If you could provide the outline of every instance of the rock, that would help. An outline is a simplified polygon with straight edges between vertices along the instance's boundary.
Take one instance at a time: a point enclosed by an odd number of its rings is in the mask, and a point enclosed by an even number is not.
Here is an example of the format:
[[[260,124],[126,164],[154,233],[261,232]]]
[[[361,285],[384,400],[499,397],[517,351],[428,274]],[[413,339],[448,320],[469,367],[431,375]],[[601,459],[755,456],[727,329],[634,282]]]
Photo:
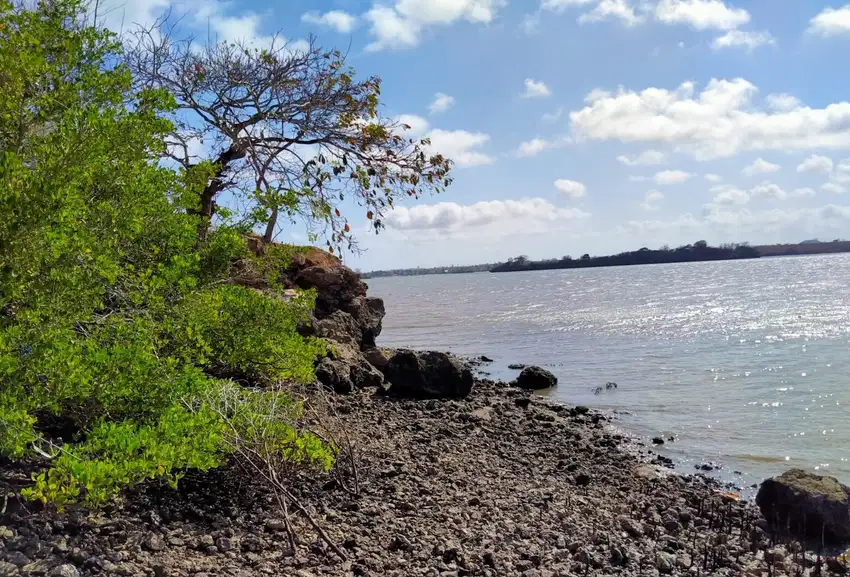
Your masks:
[[[483,363],[491,363],[495,361],[485,355],[478,356],[478,360]]]
[[[319,337],[332,340],[341,343],[359,346],[361,338],[361,330],[357,323],[352,315],[341,310],[335,310],[327,317],[314,321],[314,334]]]
[[[383,374],[367,361],[365,357],[355,345],[336,342],[329,342],[329,356],[321,360],[315,370],[317,379],[327,387],[339,393],[348,393],[356,389],[383,386],[384,380]]]
[[[674,571],[676,564],[676,557],[672,554],[661,551],[659,551],[656,556],[656,567],[660,573],[665,574],[671,573]]]
[[[385,307],[383,299],[375,297],[366,297],[361,299],[356,299],[350,304],[346,308],[352,315],[356,321],[360,330],[359,337],[359,341],[363,348],[374,347],[377,338],[380,334],[382,330],[382,321],[386,313]]]
[[[523,369],[527,366],[523,364],[512,364],[508,365],[508,368],[512,370],[521,370]]]
[[[276,531],[278,532],[286,530],[287,526],[285,521],[281,519],[268,519],[265,523],[266,528],[272,531]]]
[[[164,550],[166,546],[164,539],[160,535],[152,533],[148,536],[144,542],[144,546],[149,550],[153,552],[158,552]]]
[[[232,550],[233,546],[231,538],[226,537],[219,537],[215,542],[216,547],[222,552],[226,552]]]
[[[655,445],[663,445],[665,442],[663,438],[659,437],[656,437],[652,438],[652,443]]]
[[[7,555],[7,561],[13,565],[20,568],[28,565],[31,561],[26,555],[19,551],[13,551]]]
[[[641,525],[635,520],[629,517],[625,516],[621,516],[619,519],[619,524],[622,530],[629,534],[632,538],[638,538],[643,537],[644,534]]]
[[[775,478],[765,480],[761,485],[756,497],[756,502],[768,522],[778,521],[779,527],[788,527],[792,535],[805,538],[817,535],[823,526],[824,537],[827,541],[844,543],[850,541],[850,488],[840,483],[834,477],[814,475],[799,469],[792,469]]]
[[[473,384],[472,372],[466,364],[444,353],[431,351],[427,352],[417,352],[409,350],[399,350],[388,363],[385,375],[391,384],[389,391],[392,396],[414,398],[464,398],[471,392]]]
[[[538,390],[556,387],[558,380],[550,371],[534,366],[524,368],[518,377],[513,383],[516,387],[529,390]]]
[[[17,566],[11,563],[3,561],[0,561],[0,577],[16,577],[20,574]]]
[[[52,569],[49,573],[49,577],[80,577],[80,573],[76,567],[70,564],[64,564],[56,567]]]
[[[382,347],[374,347],[368,349],[363,352],[364,358],[373,366],[382,372],[384,372],[389,364],[390,361],[397,352],[393,349]]]
[[[778,548],[768,549],[770,550],[765,551],[764,556],[765,561],[773,565],[783,563],[785,559],[784,551]]]

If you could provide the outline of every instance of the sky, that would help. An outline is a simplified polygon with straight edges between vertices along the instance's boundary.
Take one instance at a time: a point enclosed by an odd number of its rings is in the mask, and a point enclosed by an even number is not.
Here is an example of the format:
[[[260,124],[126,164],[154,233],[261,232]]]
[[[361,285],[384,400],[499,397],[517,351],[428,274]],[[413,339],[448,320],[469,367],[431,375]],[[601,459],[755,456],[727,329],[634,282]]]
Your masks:
[[[405,121],[416,134],[431,138],[433,148],[454,160],[453,184],[442,194],[399,205],[385,219],[386,229],[375,235],[364,218],[353,222],[363,253],[344,256],[348,264],[362,270],[497,262],[520,254],[535,258],[605,254],[644,247],[675,246],[700,241],[762,244],[850,238],[850,78],[845,61],[850,44],[850,4],[812,0],[384,0],[261,1],[138,0],[101,2],[101,20],[114,29],[148,23],[165,11],[182,16],[181,24],[195,33],[221,39],[263,38],[279,32],[296,44],[314,35],[322,47],[343,49],[359,75],[382,77],[382,114]],[[300,243],[307,237],[296,222],[278,240]]]

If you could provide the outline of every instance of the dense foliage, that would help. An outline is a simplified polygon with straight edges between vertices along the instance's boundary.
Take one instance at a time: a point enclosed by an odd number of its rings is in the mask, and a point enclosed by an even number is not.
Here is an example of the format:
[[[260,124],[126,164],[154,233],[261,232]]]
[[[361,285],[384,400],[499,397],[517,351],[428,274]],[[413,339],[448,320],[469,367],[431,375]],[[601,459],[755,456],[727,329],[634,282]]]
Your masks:
[[[206,162],[177,172],[158,163],[174,127],[168,119],[176,104],[166,90],[136,89],[129,69],[121,64],[120,47],[110,34],[85,25],[85,12],[79,0],[53,0],[26,7],[0,0],[0,365],[0,456],[35,459],[45,463],[26,496],[61,506],[78,500],[99,506],[125,487],[155,477],[175,483],[187,469],[205,470],[224,464],[233,448],[228,439],[234,424],[251,428],[261,423],[270,445],[293,462],[325,468],[333,461],[333,450],[298,426],[299,405],[281,392],[281,383],[312,381],[314,360],[324,349],[322,342],[299,336],[295,327],[313,307],[314,293],[284,297],[274,281],[288,251],[271,251],[268,260],[250,255],[241,231],[221,225],[199,240],[197,201],[215,167]],[[270,287],[263,292],[229,282],[233,263],[249,261]]]

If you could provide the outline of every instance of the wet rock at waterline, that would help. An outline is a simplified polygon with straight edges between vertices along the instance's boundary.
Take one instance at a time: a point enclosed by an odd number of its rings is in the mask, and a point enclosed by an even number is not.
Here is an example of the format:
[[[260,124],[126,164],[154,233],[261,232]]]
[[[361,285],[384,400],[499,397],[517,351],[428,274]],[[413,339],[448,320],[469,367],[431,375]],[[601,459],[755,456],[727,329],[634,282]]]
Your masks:
[[[815,475],[799,469],[792,469],[777,477],[765,480],[761,485],[756,497],[756,502],[768,522],[775,523],[781,530],[786,528],[796,537],[801,539],[820,540],[822,534],[825,541],[836,543],[850,543],[850,488],[840,483],[834,477]]]
[[[389,395],[410,398],[465,398],[471,392],[473,384],[473,375],[467,364],[462,361],[447,354],[433,351],[421,352],[400,349],[389,361],[385,370],[385,375],[390,384]]]
[[[555,387],[557,384],[557,378],[550,372],[535,366],[531,366],[523,369],[519,376],[512,384],[520,388],[528,390],[540,390]]]

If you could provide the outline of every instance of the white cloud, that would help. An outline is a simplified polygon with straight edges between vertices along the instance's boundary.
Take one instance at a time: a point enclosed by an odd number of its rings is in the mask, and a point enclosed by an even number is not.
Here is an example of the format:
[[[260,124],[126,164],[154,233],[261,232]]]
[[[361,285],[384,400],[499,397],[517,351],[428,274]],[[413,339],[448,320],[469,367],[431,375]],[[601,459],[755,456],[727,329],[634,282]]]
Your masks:
[[[758,158],[754,162],[747,166],[742,171],[745,176],[755,176],[753,175],[772,173],[778,171],[781,167],[777,164],[767,161],[762,158]]]
[[[705,180],[709,181],[710,182],[719,182],[723,180],[722,176],[716,174],[710,173],[708,173],[704,175]]]
[[[833,168],[833,162],[831,158],[824,156],[813,154],[801,162],[797,167],[797,172],[830,174]]]
[[[545,10],[550,10],[560,12],[571,6],[580,6],[589,4],[594,2],[597,0],[542,0],[541,4],[541,8]]]
[[[658,204],[663,200],[664,196],[660,191],[656,190],[649,190],[646,194],[642,203],[641,202],[641,206],[644,210],[651,211],[656,210],[659,208]]]
[[[722,30],[732,30],[750,21],[750,14],[744,9],[728,7],[722,0],[659,0],[655,10],[655,15],[658,20],[667,24],[686,24],[697,30],[713,29]]]
[[[598,2],[592,10],[581,15],[578,19],[579,24],[599,22],[609,20],[618,20],[626,26],[631,27],[635,26],[644,22],[645,18],[641,15],[637,14],[634,7],[629,2],[629,0],[598,0]]]
[[[816,195],[816,191],[812,188],[808,187],[799,188],[795,189],[792,193],[794,196],[801,197],[811,197]]]
[[[671,144],[677,150],[691,153],[699,160],[730,156],[744,150],[794,150],[818,148],[850,148],[850,102],[833,103],[822,109],[803,107],[784,112],[770,112],[758,109],[753,102],[758,88],[741,78],[730,80],[712,79],[701,93],[695,96],[693,83],[687,81],[672,91],[661,88],[648,88],[640,92],[620,89],[616,94],[595,89],[586,96],[585,108],[569,113],[574,136],[600,140]]]
[[[323,14],[315,11],[308,12],[302,15],[301,19],[303,22],[331,28],[342,34],[346,34],[350,33],[354,30],[357,21],[356,17],[341,10],[331,10]]]
[[[504,4],[504,0],[454,0],[450,1],[418,0],[397,0],[393,6],[376,4],[363,16],[370,24],[370,35],[375,39],[367,47],[367,51],[377,51],[387,49],[400,49],[411,48],[419,43],[423,32],[429,27],[450,25],[461,20],[478,24],[491,22],[495,17],[497,9]]]
[[[495,158],[477,149],[489,141],[489,135],[479,132],[470,132],[462,130],[447,131],[433,128],[426,136],[432,141],[429,150],[437,152],[452,160],[459,167],[469,167],[490,164],[495,162]]]
[[[433,102],[429,105],[428,109],[430,114],[438,114],[446,111],[454,105],[455,101],[454,97],[439,92],[435,94]]]
[[[127,1],[118,0],[101,3],[97,25],[103,26],[114,32],[119,33],[140,26],[147,28],[155,22],[157,18],[170,4],[169,0],[143,0]]]
[[[653,165],[661,164],[664,162],[665,156],[662,152],[650,149],[634,156],[621,155],[617,157],[618,161],[628,166]]]
[[[481,151],[480,147],[489,142],[489,135],[481,132],[471,132],[463,130],[453,130],[449,131],[430,127],[429,121],[417,115],[403,114],[394,119],[400,124],[410,126],[409,130],[404,131],[404,136],[411,138],[428,138],[432,142],[428,147],[428,153],[439,153],[452,160],[458,168],[490,164],[495,162],[495,158]]]
[[[384,222],[388,227],[399,230],[419,231],[434,230],[447,234],[473,228],[493,227],[499,230],[533,230],[537,224],[550,227],[567,224],[589,218],[590,214],[575,208],[559,208],[543,198],[526,198],[518,200],[496,200],[484,201],[469,205],[463,205],[451,202],[442,202],[434,204],[420,204],[411,208],[397,207],[386,216]]]
[[[724,34],[715,38],[712,42],[712,49],[716,51],[727,48],[742,47],[749,51],[751,51],[760,46],[767,45],[774,45],[776,42],[775,38],[767,31],[745,31],[734,29],[728,31]]]
[[[850,184],[850,159],[844,159],[836,165],[831,177],[831,181],[843,184]]]
[[[563,114],[563,107],[559,107],[558,109],[551,113],[544,113],[541,118],[545,122],[549,123],[553,123],[560,119]]]
[[[662,185],[679,184],[684,182],[694,175],[690,173],[679,170],[664,170],[666,171],[661,171],[655,174],[654,179],[657,184]]]
[[[544,82],[528,78],[524,82],[525,90],[522,95],[523,98],[541,98],[550,96],[551,92]]]
[[[550,145],[548,141],[540,138],[535,138],[531,140],[523,142],[520,145],[517,153],[519,157],[527,157],[534,156],[547,149]]]
[[[811,19],[808,28],[808,32],[826,37],[850,33],[850,3],[840,8],[836,8],[828,7]]]
[[[799,108],[802,104],[797,98],[792,95],[786,93],[774,94],[769,94],[766,98],[766,104],[772,109],[781,112],[788,112]]]
[[[646,182],[650,180],[651,180],[651,178],[647,176],[641,175],[631,175],[627,178],[632,182]]]
[[[714,195],[712,202],[717,205],[741,205],[746,204],[749,200],[749,194],[745,191],[730,185],[719,185],[711,188],[710,190]]]
[[[821,190],[825,192],[837,194],[841,194],[846,192],[846,188],[840,184],[833,182],[827,182],[821,186]]]
[[[555,187],[562,196],[573,199],[584,197],[586,193],[586,188],[584,184],[574,181],[566,179],[559,179],[554,182]]]
[[[787,193],[779,186],[773,183],[765,181],[757,185],[750,190],[750,194],[752,198],[757,198],[778,200],[782,200],[787,197]]]

